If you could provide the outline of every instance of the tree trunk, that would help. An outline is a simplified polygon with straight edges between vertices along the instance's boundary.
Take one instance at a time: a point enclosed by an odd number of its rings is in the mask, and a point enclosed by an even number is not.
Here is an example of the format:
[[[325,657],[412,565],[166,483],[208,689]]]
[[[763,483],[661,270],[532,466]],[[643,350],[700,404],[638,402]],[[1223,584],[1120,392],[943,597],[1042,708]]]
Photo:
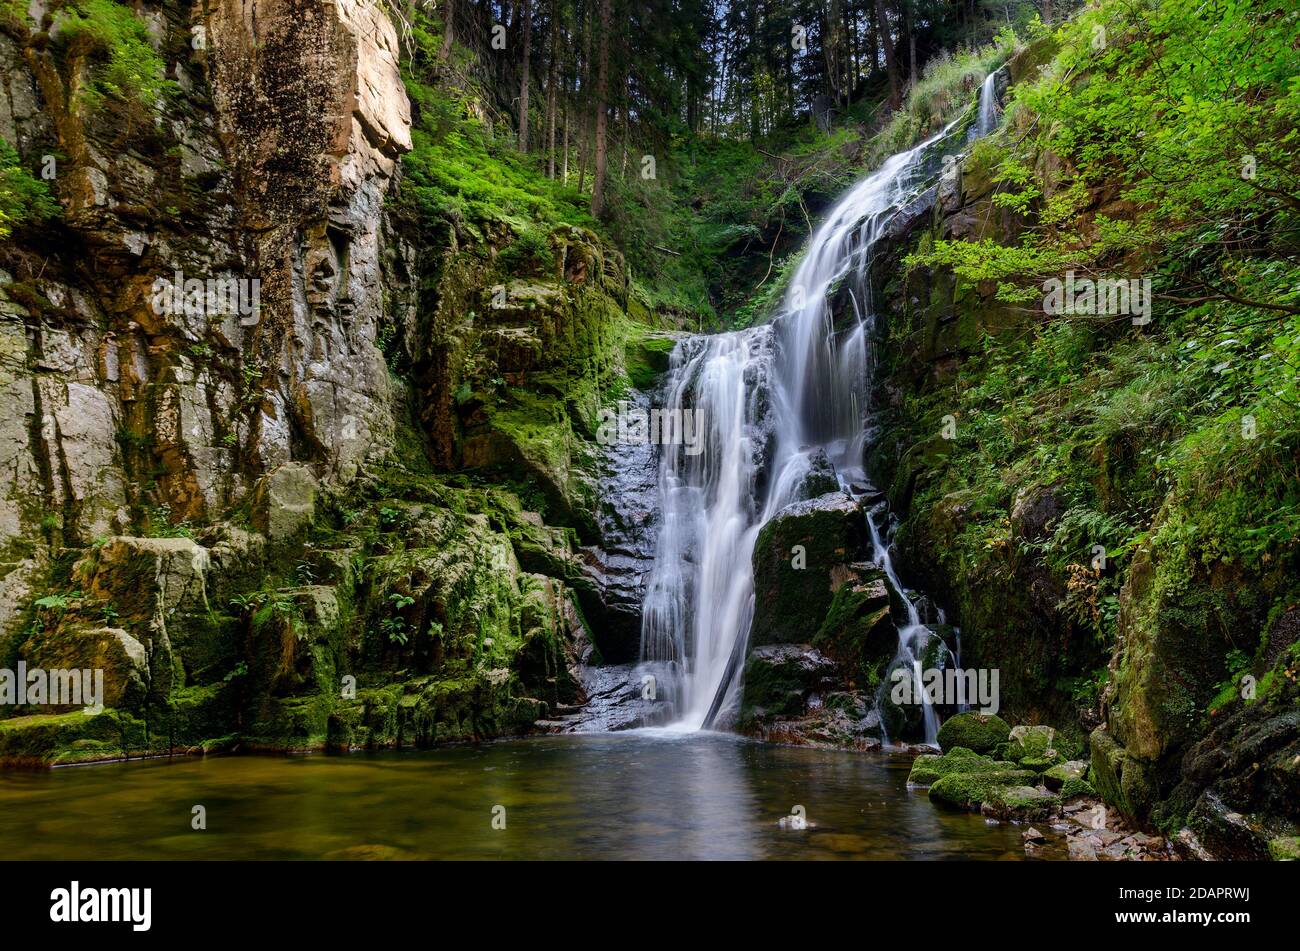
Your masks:
[[[559,52],[558,35],[558,25],[559,21],[558,0],[552,0],[550,8],[551,23],[550,34],[550,49],[548,69],[546,117],[547,129],[547,177],[554,181],[556,166],[555,142],[556,136],[557,61]]]
[[[625,68],[623,88],[623,102],[621,106],[623,125],[623,151],[620,176],[625,182],[627,174],[627,167],[629,155],[630,123],[630,78]]]
[[[532,0],[523,0],[523,30],[522,34],[523,54],[519,101],[519,150],[527,153],[529,146],[529,88],[530,72],[531,18]]]
[[[589,155],[590,137],[588,133],[589,109],[591,103],[590,88],[592,79],[591,60],[591,47],[592,15],[587,9],[583,25],[583,42],[582,65],[579,71],[581,78],[581,91],[577,106],[579,118],[578,126],[579,144],[579,168],[578,191],[583,192],[585,185]]]
[[[444,34],[439,53],[439,60],[445,62],[449,57],[454,39],[454,21],[453,0],[445,0],[444,19]]]
[[[597,98],[595,118],[595,160],[591,209],[592,216],[599,218],[604,212],[607,156],[607,128],[608,122],[607,109],[609,58],[610,0],[600,0],[600,32],[596,92]]]
[[[561,169],[560,175],[562,183],[567,186],[569,174],[570,145],[569,126],[569,105],[567,97],[563,104],[563,110],[562,123],[563,127]]]
[[[884,49],[889,88],[889,104],[892,109],[898,109],[902,102],[901,93],[901,80],[895,47],[890,34],[889,23],[885,9],[884,0],[874,0],[878,27],[878,34]]]
[[[914,88],[917,80],[916,63],[916,48],[911,7],[911,0],[900,0],[903,25],[903,33],[900,39],[905,35],[907,42],[910,56],[909,71],[909,85]]]

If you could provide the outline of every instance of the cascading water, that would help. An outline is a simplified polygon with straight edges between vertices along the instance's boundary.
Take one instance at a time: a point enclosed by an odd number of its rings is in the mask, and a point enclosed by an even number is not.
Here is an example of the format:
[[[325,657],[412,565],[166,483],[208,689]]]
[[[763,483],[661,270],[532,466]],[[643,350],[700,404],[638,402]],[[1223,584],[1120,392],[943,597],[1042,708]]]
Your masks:
[[[997,83],[1000,70],[996,70],[989,73],[983,81],[980,92],[976,119],[969,132],[969,137],[971,141],[989,134],[996,128],[999,120],[999,106],[997,94]]]
[[[831,461],[846,492],[861,494],[865,485],[866,405],[873,319],[869,274],[873,247],[894,214],[935,178],[945,152],[950,152],[956,121],[933,138],[890,159],[846,194],[810,240],[778,314],[770,324],[730,333],[688,339],[675,348],[665,388],[665,409],[702,413],[704,427],[702,451],[692,457],[681,445],[662,447],[658,490],[664,516],[642,612],[642,661],[655,662],[661,699],[672,703],[680,730],[706,728],[734,708],[755,600],[751,558],[761,525],[793,500],[819,449]],[[887,538],[868,514],[875,558],[907,606],[907,622],[899,625],[899,660],[910,659],[919,685],[921,658],[932,635],[893,568]],[[853,320],[836,329],[832,303],[843,299],[851,308]],[[926,739],[933,743],[938,719],[928,701],[923,708]],[[980,98],[977,134],[996,86],[986,80]]]

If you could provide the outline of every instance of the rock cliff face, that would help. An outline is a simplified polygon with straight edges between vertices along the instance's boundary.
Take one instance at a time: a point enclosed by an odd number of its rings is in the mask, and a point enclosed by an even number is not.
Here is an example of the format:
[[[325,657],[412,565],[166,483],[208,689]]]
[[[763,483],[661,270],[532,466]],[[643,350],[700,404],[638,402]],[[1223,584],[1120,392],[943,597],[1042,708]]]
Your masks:
[[[576,536],[595,543],[596,411],[622,377],[621,262],[589,233],[561,228],[524,280],[494,264],[510,228],[457,222],[434,234],[392,215],[413,133],[397,29],[374,0],[220,0],[200,7],[171,2],[105,6],[117,32],[87,27],[68,3],[35,3],[0,29],[0,133],[32,168],[45,168],[61,214],[0,244],[0,662],[104,667],[113,683],[104,717],[18,708],[0,722],[0,759],[44,762],[227,743],[296,748],[423,743],[527,730],[552,707],[581,699],[571,668],[591,648],[571,585],[581,579]],[[139,62],[134,85],[99,88],[106,61],[128,39]]]
[[[37,42],[33,23],[22,40],[4,39],[6,101],[15,104],[0,131],[27,151],[66,155],[52,184],[64,207],[63,225],[47,247],[29,249],[43,258],[36,275],[8,274],[4,331],[13,360],[4,387],[22,411],[5,414],[4,540],[34,533],[53,514],[59,538],[71,544],[129,529],[139,513],[164,508],[173,519],[207,520],[249,495],[258,477],[290,461],[308,461],[323,480],[348,481],[367,457],[391,446],[393,426],[387,373],[376,343],[383,307],[380,267],[382,204],[402,151],[410,146],[409,115],[397,65],[396,31],[372,6],[328,3],[236,2],[213,5],[207,19],[189,24],[184,9],[165,5],[147,19],[177,87],[176,99],[150,117],[130,103],[92,113],[71,96],[84,66]],[[154,283],[223,279],[247,282],[246,314],[195,300],[187,307],[158,306]]]

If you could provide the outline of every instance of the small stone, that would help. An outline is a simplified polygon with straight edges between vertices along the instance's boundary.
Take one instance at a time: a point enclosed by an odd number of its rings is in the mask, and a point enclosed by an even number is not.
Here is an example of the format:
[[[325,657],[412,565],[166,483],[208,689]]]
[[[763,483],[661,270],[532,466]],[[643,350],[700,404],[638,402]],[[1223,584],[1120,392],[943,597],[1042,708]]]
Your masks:
[[[1068,858],[1073,861],[1097,861],[1098,857],[1093,844],[1084,837],[1077,837],[1067,840]]]

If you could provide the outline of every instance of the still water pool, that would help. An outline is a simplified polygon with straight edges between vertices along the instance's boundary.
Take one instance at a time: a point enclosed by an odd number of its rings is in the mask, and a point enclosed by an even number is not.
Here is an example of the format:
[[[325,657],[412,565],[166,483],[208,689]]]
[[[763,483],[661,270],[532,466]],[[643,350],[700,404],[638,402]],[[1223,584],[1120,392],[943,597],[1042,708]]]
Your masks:
[[[910,755],[844,753],[771,746],[723,734],[641,730],[625,733],[549,737],[423,752],[292,757],[238,756],[136,762],[38,772],[0,772],[0,848],[8,859],[483,859],[1023,859],[1018,828],[934,808],[923,792],[906,789]],[[809,828],[781,827],[800,805]],[[191,829],[196,804],[206,810],[206,830]]]

